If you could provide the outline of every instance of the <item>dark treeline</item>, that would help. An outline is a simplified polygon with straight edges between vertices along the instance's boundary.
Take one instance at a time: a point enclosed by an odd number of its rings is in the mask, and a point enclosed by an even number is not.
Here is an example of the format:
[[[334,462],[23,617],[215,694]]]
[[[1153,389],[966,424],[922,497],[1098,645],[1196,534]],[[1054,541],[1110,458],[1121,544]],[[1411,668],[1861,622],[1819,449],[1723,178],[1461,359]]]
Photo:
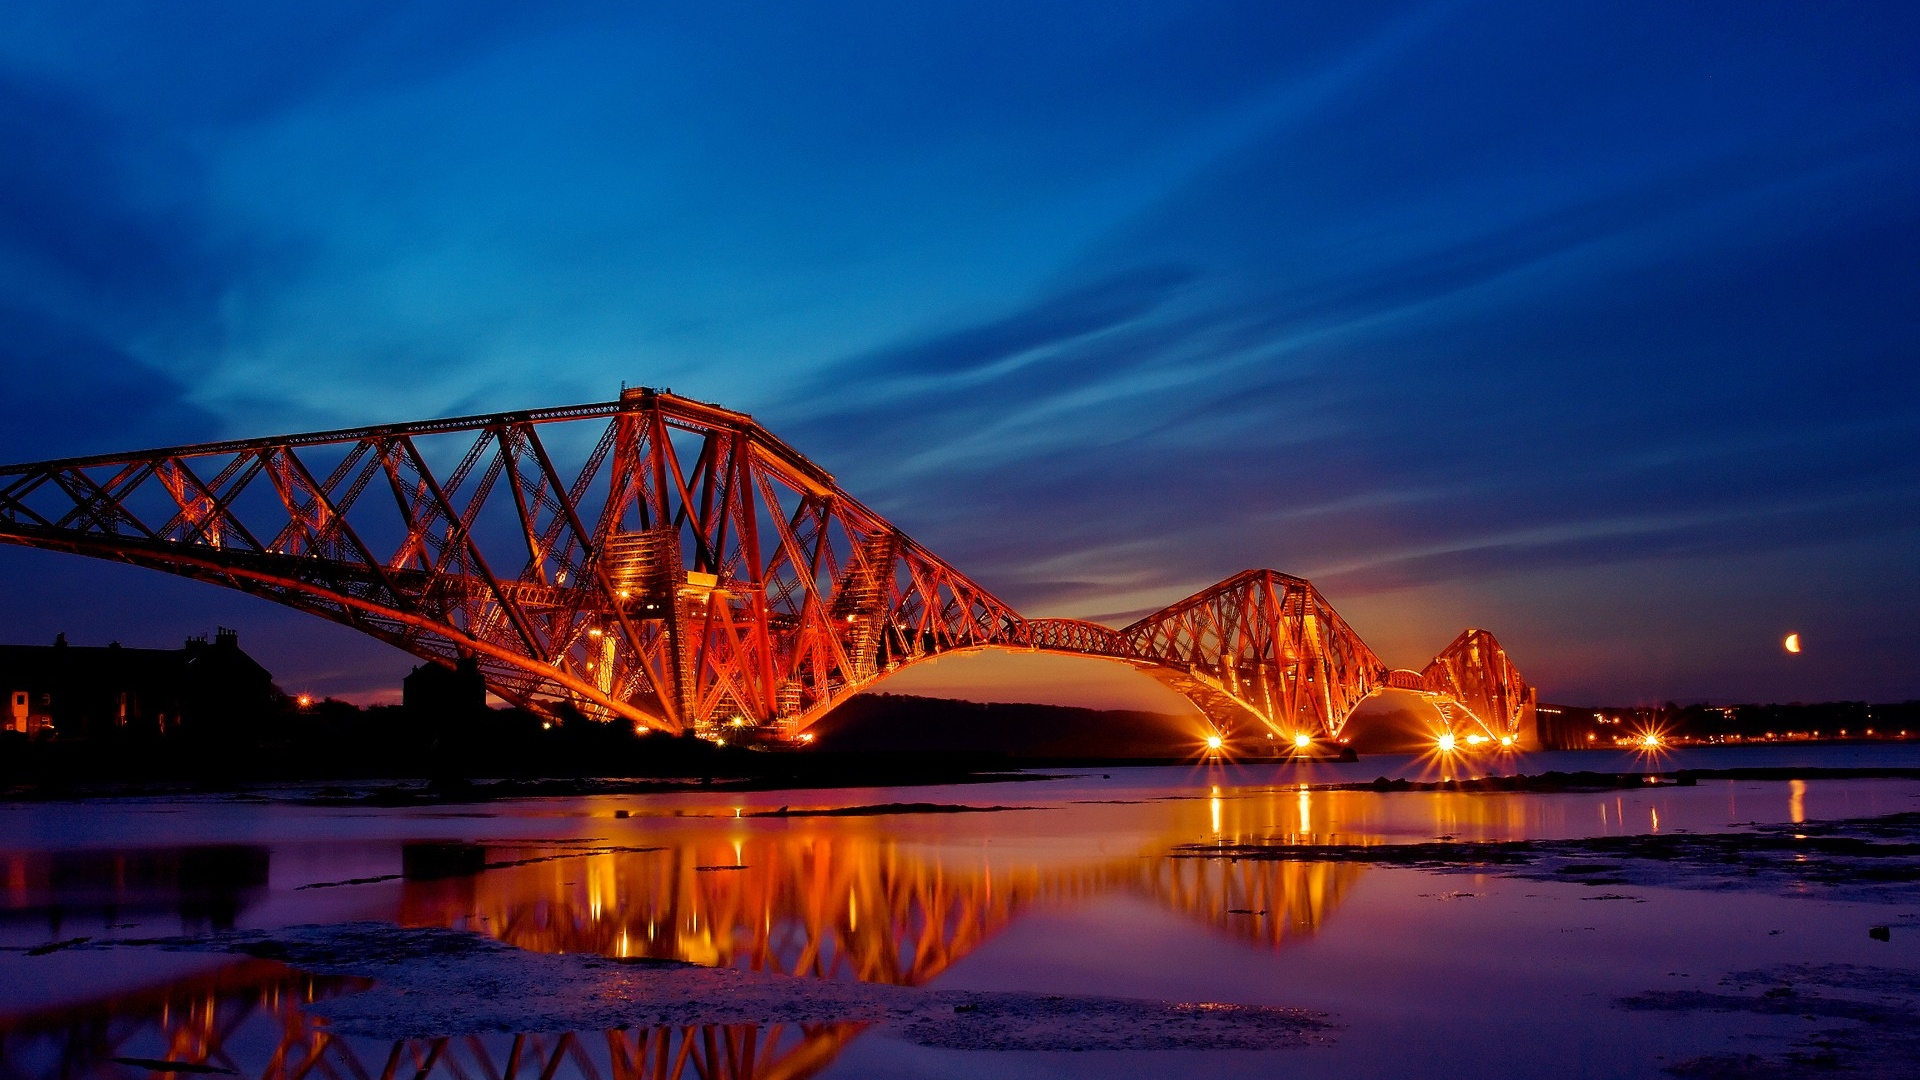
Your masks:
[[[563,709],[556,717],[489,707],[472,696],[424,695],[413,705],[361,707],[329,699],[311,704],[288,698],[244,717],[230,714],[162,726],[143,722],[22,733],[0,731],[0,783],[56,793],[118,784],[185,783],[218,787],[268,782],[397,779],[429,780],[454,788],[471,780],[620,777],[799,784],[941,781],[1021,765],[1192,759],[1200,732],[1196,717],[1026,704],[994,704],[879,694],[858,696],[815,725],[813,746],[800,751],[768,752],[684,737],[637,733],[630,724],[601,722]],[[1702,742],[1920,738],[1920,703],[1832,702],[1812,704],[1614,708],[1541,707],[1541,732],[1552,748],[1606,747],[1653,731],[1670,740]]]
[[[818,728],[820,738],[808,749],[772,751],[724,745],[693,737],[638,732],[629,723],[597,721],[561,706],[553,716],[511,708],[488,708],[477,696],[434,693],[407,705],[362,707],[328,698],[314,703],[288,697],[245,716],[194,717],[164,726],[146,722],[52,726],[33,735],[0,731],[0,782],[20,792],[54,796],[127,786],[184,784],[217,789],[278,782],[389,780],[429,781],[442,794],[459,794],[476,781],[521,781],[602,778],[787,786],[955,782],[1033,762],[1022,750],[1063,748],[1058,736],[1095,729],[1101,712],[1041,706],[988,706],[914,698],[856,699]],[[927,738],[928,733],[952,723],[951,709],[997,716],[998,724],[955,724],[963,739]],[[1015,727],[1054,733],[1038,744],[1015,737],[997,746],[992,732],[1010,735]],[[1142,729],[1178,719],[1140,714],[1131,726]],[[1159,747],[1127,743],[1134,752]]]
[[[1197,738],[1191,718],[1041,705],[991,704],[890,695],[857,696],[814,727],[815,743],[804,749],[769,752],[635,730],[630,724],[602,722],[562,709],[554,716],[487,706],[472,698],[435,694],[409,705],[363,707],[330,699],[305,704],[290,698],[245,717],[226,715],[174,724],[74,725],[32,736],[0,731],[0,782],[52,790],[121,784],[177,782],[216,786],[285,781],[423,779],[456,786],[467,781],[589,777],[788,780],[801,783],[943,780],[1040,761],[1151,759],[1192,757]]]
[[[857,695],[821,719],[813,728],[819,749],[862,752],[997,753],[1028,761],[1191,759],[1197,756],[1208,728],[1200,718],[1130,710],[1106,710],[1052,705],[980,702],[879,693]]]
[[[57,786],[172,781],[214,784],[287,780],[420,778],[450,781],[475,777],[508,778],[591,775],[705,775],[731,757],[723,749],[697,740],[635,735],[629,725],[600,723],[581,717],[556,721],[515,709],[477,709],[454,715],[398,706],[360,707],[327,699],[303,708],[291,701],[279,709],[216,723],[184,723],[163,732],[145,724],[30,739],[13,732],[0,735],[0,777],[9,782]]]

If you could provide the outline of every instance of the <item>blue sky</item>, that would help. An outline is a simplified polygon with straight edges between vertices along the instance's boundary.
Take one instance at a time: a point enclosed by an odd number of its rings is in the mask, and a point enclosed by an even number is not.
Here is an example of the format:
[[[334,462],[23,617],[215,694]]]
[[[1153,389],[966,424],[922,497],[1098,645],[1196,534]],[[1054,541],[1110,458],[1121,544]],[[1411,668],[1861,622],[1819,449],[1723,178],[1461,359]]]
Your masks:
[[[1389,662],[1417,666],[1469,623],[1494,629],[1550,700],[1920,698],[1920,9],[1889,3],[872,4],[104,3],[13,3],[0,12],[0,451],[11,460],[611,397],[624,380],[744,408],[835,473],[844,486],[1026,613],[1125,620],[1251,565],[1309,576]],[[289,684],[364,698],[395,684],[407,658],[246,597],[109,565],[0,549],[0,610],[9,638],[162,644],[227,623]],[[1127,696],[1057,676],[1089,704]],[[1778,642],[1797,629],[1808,651],[1788,658]]]

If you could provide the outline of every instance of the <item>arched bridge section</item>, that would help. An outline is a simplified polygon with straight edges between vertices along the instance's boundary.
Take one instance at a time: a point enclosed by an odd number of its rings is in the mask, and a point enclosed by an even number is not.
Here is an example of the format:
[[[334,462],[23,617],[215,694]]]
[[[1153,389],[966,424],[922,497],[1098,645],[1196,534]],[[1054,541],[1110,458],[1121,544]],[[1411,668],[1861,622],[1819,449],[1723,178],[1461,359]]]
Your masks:
[[[1427,697],[1439,707],[1449,727],[1491,738],[1525,739],[1532,731],[1535,696],[1490,632],[1468,629],[1420,672],[1389,669],[1307,580],[1269,570],[1248,570],[1117,630],[1076,620],[1032,620],[1028,623],[1031,646],[1048,651],[1100,655],[1131,663],[1192,701],[1224,732],[1250,728],[1289,742],[1302,735],[1313,740],[1340,739],[1350,716],[1362,701],[1385,690],[1409,691]]]
[[[1250,570],[1119,630],[1075,620],[1028,620],[840,489],[829,474],[744,414],[640,387],[613,402],[159,449],[0,467],[0,541],[110,559],[232,587],[339,622],[442,665],[470,657],[500,697],[544,712],[566,709],[668,732],[743,730],[790,741],[845,698],[905,665],[952,652],[997,648],[1067,652],[1128,662],[1184,694],[1225,730],[1256,722],[1278,736],[1337,737],[1357,703],[1389,686],[1426,694],[1494,734],[1517,733],[1531,719],[1532,693],[1488,633],[1469,630],[1421,673],[1388,670],[1308,582],[1267,570]]]
[[[1015,640],[1023,623],[1011,609],[842,491],[825,472],[742,414],[641,388],[611,403],[70,459],[0,469],[0,540],[114,559],[230,586],[340,622],[433,661],[475,658],[493,691],[519,704],[548,708],[562,700],[587,713],[673,732],[746,721],[796,729],[890,667],[952,650]]]

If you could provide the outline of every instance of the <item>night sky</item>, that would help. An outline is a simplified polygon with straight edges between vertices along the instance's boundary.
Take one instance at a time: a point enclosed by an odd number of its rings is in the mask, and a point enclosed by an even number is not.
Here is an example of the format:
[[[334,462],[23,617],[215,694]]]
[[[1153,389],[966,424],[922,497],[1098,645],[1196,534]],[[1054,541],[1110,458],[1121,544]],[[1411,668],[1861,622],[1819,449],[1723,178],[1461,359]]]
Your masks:
[[[1124,622],[1252,565],[1309,577],[1389,663],[1418,667],[1468,624],[1493,629],[1547,700],[1592,703],[1920,698],[1920,5],[1876,2],[1043,3],[699,4],[15,2],[0,7],[0,458],[8,461],[612,398],[624,380],[744,409],[834,473],[844,487],[1025,613]],[[376,701],[412,660],[336,626],[217,588],[69,556],[0,547],[0,641],[166,646],[225,624],[292,689]],[[948,660],[896,688],[1118,705],[1146,679]]]

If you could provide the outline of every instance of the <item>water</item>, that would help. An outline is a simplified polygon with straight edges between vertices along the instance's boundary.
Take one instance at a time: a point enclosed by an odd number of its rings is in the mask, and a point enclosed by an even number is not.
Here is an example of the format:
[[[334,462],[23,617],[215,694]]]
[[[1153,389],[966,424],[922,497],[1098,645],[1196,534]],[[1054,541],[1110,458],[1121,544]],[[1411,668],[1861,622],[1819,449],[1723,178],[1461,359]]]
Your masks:
[[[486,1077],[771,1076],[1456,1075],[1468,1061],[1475,1076],[1658,1076],[1663,1063],[1735,1051],[1778,1053],[1786,1027],[1815,1031],[1833,1020],[1620,1010],[1615,1000],[1648,990],[1713,989],[1727,972],[1806,962],[1920,969],[1920,897],[1896,907],[1763,891],[1619,888],[1342,863],[1169,858],[1176,846],[1250,842],[1379,844],[1726,831],[1762,823],[1812,822],[1920,810],[1920,780],[1704,781],[1699,785],[1551,795],[1301,790],[1301,785],[1435,772],[1434,762],[1372,758],[1348,765],[1076,770],[1041,780],[965,786],[539,799],[465,807],[382,809],[301,805],[286,791],[264,802],[205,797],[0,806],[0,1075],[25,1078],[150,1076],[159,1061],[264,1077]],[[75,939],[139,938],[364,920],[475,931],[536,952],[667,958],[802,976],[955,990],[1016,991],[1288,1006],[1327,1011],[1342,1027],[1328,1045],[1272,1051],[988,1052],[931,1049],[858,1024],[517,1033],[445,1041],[336,1038],[299,1006],[357,989],[353,980],[313,977],[271,962],[146,948],[29,950]],[[1677,752],[1664,767],[1920,765],[1920,748],[1798,747]],[[408,845],[437,840],[480,845],[492,870],[461,876],[402,875]],[[988,812],[832,817],[751,815],[890,803],[1014,808]],[[1635,768],[1632,754],[1534,755],[1524,770]],[[1866,929],[1891,923],[1900,931],[1879,942]]]

